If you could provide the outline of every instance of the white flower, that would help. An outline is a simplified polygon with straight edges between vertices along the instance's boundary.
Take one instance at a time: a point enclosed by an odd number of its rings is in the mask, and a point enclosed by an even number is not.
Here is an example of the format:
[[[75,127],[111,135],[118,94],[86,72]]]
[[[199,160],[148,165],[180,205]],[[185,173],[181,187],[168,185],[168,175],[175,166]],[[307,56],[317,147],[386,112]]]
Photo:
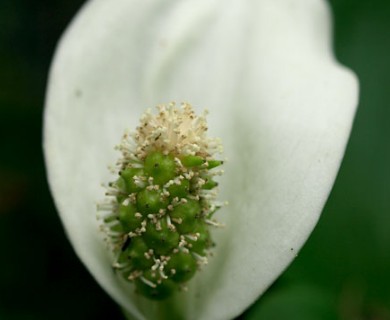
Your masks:
[[[320,0],[93,0],[87,3],[75,19],[60,42],[51,70],[45,112],[44,146],[49,180],[58,210],[70,240],[80,258],[98,282],[129,314],[138,319],[158,319],[158,303],[149,301],[136,295],[131,285],[120,280],[111,270],[111,258],[99,233],[96,218],[96,203],[102,196],[101,183],[112,179],[106,167],[119,156],[113,150],[125,128],[135,128],[142,113],[148,107],[171,101],[188,101],[194,106],[211,110],[208,119],[211,136],[221,136],[228,160],[219,198],[230,201],[219,217],[228,227],[213,234],[217,246],[208,266],[198,273],[190,284],[188,292],[180,295],[181,316],[186,319],[228,319],[237,316],[256,300],[292,261],[314,227],[331,189],[345,149],[357,102],[357,81],[353,74],[339,65],[332,56],[330,17],[327,5]]]

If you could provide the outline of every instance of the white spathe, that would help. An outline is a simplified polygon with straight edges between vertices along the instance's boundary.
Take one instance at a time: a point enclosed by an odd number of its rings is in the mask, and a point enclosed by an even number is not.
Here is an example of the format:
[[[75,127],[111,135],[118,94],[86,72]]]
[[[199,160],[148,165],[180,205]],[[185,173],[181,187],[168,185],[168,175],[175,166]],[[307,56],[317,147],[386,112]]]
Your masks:
[[[220,200],[228,200],[230,204],[219,213],[218,219],[228,225],[213,234],[217,244],[210,262],[190,283],[189,292],[180,295],[184,318],[189,319],[228,319],[237,316],[256,300],[292,261],[316,224],[336,177],[350,131],[357,102],[358,86],[355,76],[336,62],[332,53],[329,9],[322,0],[92,0],[87,3],[73,21],[60,42],[51,69],[46,102],[44,137],[44,147],[50,186],[65,229],[78,255],[102,287],[124,308],[136,318],[155,317],[156,304],[134,294],[133,287],[115,276],[111,268],[112,259],[104,244],[96,219],[96,203],[105,196],[101,183],[113,180],[106,166],[114,163],[119,154],[113,150],[125,128],[134,128],[145,109],[161,103],[188,101],[200,112],[206,107],[210,110],[209,120],[210,136],[221,136],[229,162],[225,165],[226,173],[221,182]]]

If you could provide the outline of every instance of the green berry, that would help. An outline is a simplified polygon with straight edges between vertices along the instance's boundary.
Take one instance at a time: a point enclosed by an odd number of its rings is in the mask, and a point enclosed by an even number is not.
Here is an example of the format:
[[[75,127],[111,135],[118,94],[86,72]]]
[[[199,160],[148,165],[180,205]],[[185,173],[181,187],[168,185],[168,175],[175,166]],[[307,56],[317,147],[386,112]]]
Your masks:
[[[160,185],[160,186],[175,178],[176,174],[176,165],[174,160],[171,155],[165,155],[159,152],[155,152],[150,154],[145,158],[144,169],[145,167],[145,172],[148,176],[153,177],[154,184]]]
[[[182,180],[181,180],[179,185],[175,183],[167,188],[171,199],[178,197],[179,198],[185,198],[188,194],[190,186],[189,180],[184,179]]]
[[[125,249],[122,253],[121,255],[125,256],[131,264],[134,269],[139,269],[150,268],[154,263],[154,261],[150,258],[148,259],[145,255],[145,254],[149,249],[148,247],[141,237],[133,237],[135,238],[130,238],[130,244]]]
[[[169,254],[172,250],[178,246],[179,240],[179,234],[175,231],[170,229],[165,219],[160,219],[156,225],[150,221],[146,227],[146,231],[143,235],[144,240],[150,248],[153,248],[154,252],[160,255],[165,255]]]
[[[123,230],[127,233],[141,227],[142,217],[136,217],[137,209],[133,204],[129,203],[128,205],[121,204],[119,207],[118,212],[119,220],[122,226]]]
[[[138,193],[136,197],[138,210],[143,214],[149,214],[158,213],[160,209],[164,209],[166,208],[168,204],[168,200],[162,195],[160,191],[156,190],[152,190],[144,189]]]
[[[181,160],[182,164],[186,167],[192,167],[199,166],[205,163],[205,161],[202,157],[193,155],[188,155],[186,156],[181,158]]]
[[[208,166],[207,164],[207,169],[212,169],[219,166],[223,164],[223,161],[217,160],[207,160]]]
[[[117,223],[118,224],[112,224],[114,225],[110,226],[110,230],[114,232],[122,233],[123,232],[123,228],[121,224]]]
[[[193,233],[193,234],[197,236],[197,240],[193,240],[189,239],[186,240],[188,243],[192,252],[196,253],[202,256],[206,254],[205,250],[211,247],[212,243],[211,242],[210,235],[206,224],[202,222],[198,222],[194,228]]]
[[[186,282],[191,279],[194,275],[197,269],[197,263],[195,258],[189,253],[181,252],[173,254],[168,262],[166,267],[168,272],[172,273],[172,280],[179,283]]]
[[[177,287],[173,281],[169,279],[163,279],[158,275],[156,271],[149,270],[143,273],[142,278],[140,277],[135,280],[135,284],[138,292],[147,297],[154,300],[163,300],[167,298],[173,294]]]
[[[135,176],[142,176],[143,174],[143,169],[137,168],[128,168],[121,171],[119,172],[120,176],[116,182],[116,183],[118,187],[123,193],[130,194],[138,191],[142,189],[139,185],[135,184],[134,177]]]
[[[210,178],[206,178],[206,182],[205,183],[202,187],[202,189],[206,190],[210,190],[216,187],[217,185],[218,187],[218,183],[214,181]]]
[[[125,180],[121,177],[120,177],[114,182],[116,183],[113,183],[109,186],[113,186],[114,185],[117,189],[118,191],[116,197],[118,203],[122,203],[127,197],[128,194],[126,190],[127,189]]]
[[[196,220],[200,217],[201,209],[199,202],[194,200],[188,199],[186,203],[181,203],[174,208],[172,212],[169,213],[172,220],[175,221],[177,230],[181,233],[185,233],[192,232],[196,223]],[[181,221],[180,223],[177,221]]]

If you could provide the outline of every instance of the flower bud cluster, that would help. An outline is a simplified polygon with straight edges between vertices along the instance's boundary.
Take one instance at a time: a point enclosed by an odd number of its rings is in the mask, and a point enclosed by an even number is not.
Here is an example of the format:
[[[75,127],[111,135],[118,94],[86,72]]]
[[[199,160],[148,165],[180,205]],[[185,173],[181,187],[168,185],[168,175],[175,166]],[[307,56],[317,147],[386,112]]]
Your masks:
[[[151,299],[161,300],[170,296],[178,289],[185,289],[185,285],[206,262],[209,250],[213,245],[210,235],[209,227],[219,225],[212,216],[222,205],[215,200],[217,195],[215,176],[221,174],[222,170],[214,169],[223,163],[213,158],[214,153],[221,151],[220,143],[215,139],[205,137],[207,129],[205,118],[196,116],[189,104],[184,104],[179,109],[173,104],[158,107],[158,115],[152,115],[149,110],[141,120],[141,124],[133,135],[125,134],[121,143],[118,147],[123,156],[118,162],[118,178],[107,187],[106,200],[97,207],[102,214],[102,226],[114,254],[113,268],[125,279],[134,283],[137,292]]]

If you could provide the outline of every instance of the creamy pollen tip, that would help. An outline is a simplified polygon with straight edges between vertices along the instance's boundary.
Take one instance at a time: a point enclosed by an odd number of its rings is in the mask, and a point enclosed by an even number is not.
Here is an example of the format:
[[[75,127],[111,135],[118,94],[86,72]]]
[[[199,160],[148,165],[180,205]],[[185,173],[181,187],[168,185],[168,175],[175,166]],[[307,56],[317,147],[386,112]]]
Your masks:
[[[130,282],[134,283],[136,292],[152,300],[164,300],[179,290],[186,291],[185,285],[203,265],[207,264],[211,248],[214,244],[211,239],[210,228],[221,226],[212,216],[223,205],[216,200],[218,183],[213,179],[224,171],[217,169],[223,162],[213,157],[223,152],[219,139],[207,137],[206,111],[198,117],[189,104],[183,102],[179,108],[174,102],[167,105],[158,105],[156,115],[148,109],[141,118],[139,125],[134,133],[125,133],[120,144],[116,148],[122,154],[116,164],[116,179],[106,185],[106,197],[98,206],[102,229],[109,247],[113,254],[113,262],[112,266],[119,276]]]

